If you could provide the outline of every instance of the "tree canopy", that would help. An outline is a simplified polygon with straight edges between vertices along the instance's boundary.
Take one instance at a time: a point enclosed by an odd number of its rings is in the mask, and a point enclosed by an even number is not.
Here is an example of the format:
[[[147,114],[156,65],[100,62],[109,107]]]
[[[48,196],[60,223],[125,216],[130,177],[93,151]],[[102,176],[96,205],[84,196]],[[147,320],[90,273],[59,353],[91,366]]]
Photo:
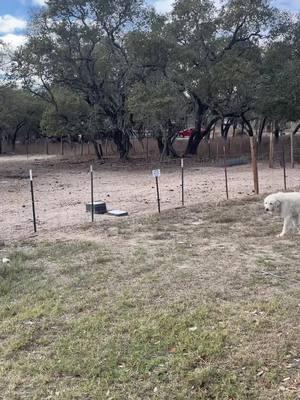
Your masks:
[[[194,132],[187,145],[186,154],[195,154],[203,137],[209,134],[214,125],[219,122],[227,128],[221,131],[226,136],[230,125],[240,122],[245,124],[247,133],[253,134],[252,121],[257,119],[275,121],[277,125],[300,120],[300,44],[300,17],[275,9],[268,0],[225,0],[217,7],[213,0],[176,0],[172,12],[168,15],[159,15],[142,0],[47,0],[45,7],[33,15],[29,26],[27,43],[17,51],[13,57],[10,77],[13,82],[21,82],[25,95],[37,99],[44,104],[40,125],[43,133],[49,135],[79,135],[83,127],[86,136],[93,141],[97,150],[96,138],[109,137],[115,141],[121,158],[127,158],[130,148],[130,138],[147,130],[153,131],[162,153],[177,156],[172,146],[177,130],[183,128],[186,114],[193,114],[195,119]],[[17,90],[12,92],[18,97]]]

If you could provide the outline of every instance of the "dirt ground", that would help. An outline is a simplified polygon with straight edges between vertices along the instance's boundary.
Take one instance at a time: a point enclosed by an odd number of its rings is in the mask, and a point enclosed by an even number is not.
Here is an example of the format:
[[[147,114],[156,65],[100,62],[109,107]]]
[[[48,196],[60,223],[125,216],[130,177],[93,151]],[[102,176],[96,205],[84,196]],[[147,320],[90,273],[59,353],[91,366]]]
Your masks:
[[[0,240],[6,243],[28,237],[33,234],[31,201],[28,174],[29,169],[33,170],[37,217],[38,217],[38,232],[45,237],[52,237],[54,233],[64,231],[71,233],[72,229],[89,222],[91,217],[85,210],[85,205],[90,199],[89,159],[61,158],[53,156],[0,156],[0,185],[1,191],[0,214]],[[127,163],[108,161],[104,164],[93,162],[95,173],[94,183],[95,189],[95,200],[105,200],[108,209],[120,209],[128,211],[130,216],[138,216],[157,212],[155,181],[150,173],[153,168],[161,168],[160,189],[162,211],[181,206],[181,181],[180,160],[159,165],[136,160]],[[207,167],[198,162],[188,159],[186,163],[185,178],[185,200],[187,205],[195,205],[208,202],[217,203],[225,199],[224,171],[222,167]],[[228,168],[230,198],[241,198],[253,195],[252,171],[250,164]],[[260,193],[274,192],[283,188],[283,172],[281,168],[270,169],[264,164],[259,164]],[[288,189],[295,190],[299,185],[299,165],[293,170],[288,168],[287,175]],[[96,222],[113,220],[115,217],[96,215]]]

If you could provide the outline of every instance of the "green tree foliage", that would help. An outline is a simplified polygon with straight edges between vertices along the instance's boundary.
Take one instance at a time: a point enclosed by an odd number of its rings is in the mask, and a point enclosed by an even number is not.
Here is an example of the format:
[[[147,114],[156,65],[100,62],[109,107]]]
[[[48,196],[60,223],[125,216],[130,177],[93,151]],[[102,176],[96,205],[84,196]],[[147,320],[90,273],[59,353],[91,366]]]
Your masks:
[[[13,88],[8,86],[2,86],[0,89],[0,127],[1,137],[5,136],[8,142],[10,142],[14,151],[17,138],[23,139],[27,139],[31,136],[35,136],[39,134],[41,116],[43,111],[43,103],[39,101],[31,95],[20,89]]]
[[[173,147],[173,144],[179,129],[184,127],[185,118],[187,111],[188,104],[182,93],[179,93],[177,87],[173,83],[166,79],[158,79],[161,74],[150,77],[146,82],[136,84],[131,93],[129,100],[129,109],[132,114],[136,116],[135,125],[142,128],[152,131],[158,142],[159,149],[162,157],[172,155],[178,157]]]
[[[74,0],[63,2],[56,0],[48,0],[48,7],[34,17],[31,26],[28,45],[21,50],[16,59],[17,65],[16,72],[29,90],[35,91],[37,78],[42,83],[44,91],[40,93],[58,109],[52,87],[61,87],[72,91],[81,97],[90,108],[90,114],[97,110],[107,118],[110,130],[115,132],[114,138],[120,152],[120,157],[126,157],[129,150],[129,135],[128,130],[130,126],[126,113],[127,101],[130,89],[135,80],[134,61],[128,54],[126,41],[129,33],[139,29],[145,22],[143,6],[141,0],[108,0],[102,1],[92,0],[88,1]],[[97,129],[94,133],[95,137],[99,133]]]
[[[267,1],[261,0],[252,1],[248,0],[243,2],[232,0],[225,2],[221,8],[216,8],[213,1],[207,0],[177,0],[167,28],[167,38],[175,50],[173,53],[174,57],[170,64],[169,73],[170,78],[190,94],[194,104],[195,116],[195,131],[188,145],[187,153],[195,154],[203,135],[201,128],[206,128],[205,135],[209,131],[213,123],[226,118],[246,117],[246,113],[251,111],[255,97],[255,88],[258,83],[260,64],[260,54],[259,41],[263,38],[265,30],[272,24],[275,17],[274,11]]]
[[[72,92],[65,90],[53,90],[53,94],[55,99],[55,106],[49,102],[43,113],[41,123],[42,132],[47,136],[64,136],[75,137],[81,132],[87,133],[88,122],[89,118],[89,109],[86,103],[81,100],[81,98]]]
[[[25,88],[49,103],[43,115],[43,131],[48,134],[73,136],[81,133],[82,127],[97,148],[96,139],[100,137],[112,137],[118,148],[121,159],[128,156],[131,135],[152,129],[156,134],[162,155],[168,154],[176,156],[172,144],[187,112],[195,114],[195,129],[186,149],[186,154],[195,154],[199,144],[217,122],[222,122],[222,134],[226,137],[229,127],[238,122],[244,124],[249,135],[253,134],[252,121],[258,118],[280,122],[299,120],[299,62],[299,21],[295,16],[280,12],[267,0],[224,0],[218,8],[213,0],[176,0],[169,16],[158,15],[141,0],[48,0],[46,8],[34,15],[30,24],[28,41],[14,57],[13,77],[22,81]]]
[[[271,42],[264,52],[263,61],[263,69],[262,82],[258,93],[256,105],[256,111],[270,120],[275,121],[276,128],[284,127],[287,121],[298,121],[300,117],[300,20],[295,21],[287,21],[287,26],[284,30],[277,41]]]

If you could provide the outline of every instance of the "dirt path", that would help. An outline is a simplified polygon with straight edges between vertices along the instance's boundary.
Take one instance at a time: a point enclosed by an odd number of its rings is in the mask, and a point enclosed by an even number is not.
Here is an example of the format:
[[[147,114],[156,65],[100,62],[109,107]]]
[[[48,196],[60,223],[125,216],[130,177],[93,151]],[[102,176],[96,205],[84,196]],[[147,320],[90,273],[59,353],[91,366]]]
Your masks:
[[[81,225],[90,222],[90,215],[85,212],[85,203],[89,201],[90,193],[89,168],[90,160],[60,159],[54,157],[36,156],[28,158],[22,156],[0,157],[0,187],[1,191],[0,214],[0,240],[7,242],[32,235],[32,214],[28,175],[28,169],[33,169],[38,225],[39,232],[52,237],[56,231]],[[103,165],[94,163],[95,175],[95,200],[105,200],[108,208],[124,209],[134,216],[156,213],[156,190],[150,170],[158,166],[137,161],[126,164],[108,161]],[[225,199],[224,172],[220,167],[203,167],[201,164],[187,159],[186,168],[186,191],[185,196],[187,206],[204,202],[213,202],[217,203]],[[160,181],[161,201],[163,210],[180,206],[181,198],[181,187],[179,161],[160,165],[162,175]],[[233,167],[228,169],[230,198],[239,198],[253,195],[252,174],[250,164],[245,166]],[[283,185],[283,174],[280,168],[271,170],[264,165],[260,165],[259,171],[261,193],[281,190]],[[293,170],[287,170],[289,189],[296,189],[299,185],[299,166]],[[114,217],[104,216],[96,216],[96,221],[111,221]]]

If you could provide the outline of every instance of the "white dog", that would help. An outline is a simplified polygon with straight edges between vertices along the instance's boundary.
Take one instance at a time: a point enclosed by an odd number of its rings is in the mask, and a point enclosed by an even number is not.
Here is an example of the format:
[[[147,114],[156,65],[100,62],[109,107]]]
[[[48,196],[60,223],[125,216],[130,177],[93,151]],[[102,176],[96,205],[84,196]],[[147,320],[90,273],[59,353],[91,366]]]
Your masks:
[[[266,212],[277,213],[284,218],[284,222],[282,232],[277,237],[282,237],[288,232],[296,229],[299,234],[300,232],[300,193],[294,192],[287,193],[283,193],[279,192],[279,193],[272,194],[266,197],[264,201],[264,207]]]

